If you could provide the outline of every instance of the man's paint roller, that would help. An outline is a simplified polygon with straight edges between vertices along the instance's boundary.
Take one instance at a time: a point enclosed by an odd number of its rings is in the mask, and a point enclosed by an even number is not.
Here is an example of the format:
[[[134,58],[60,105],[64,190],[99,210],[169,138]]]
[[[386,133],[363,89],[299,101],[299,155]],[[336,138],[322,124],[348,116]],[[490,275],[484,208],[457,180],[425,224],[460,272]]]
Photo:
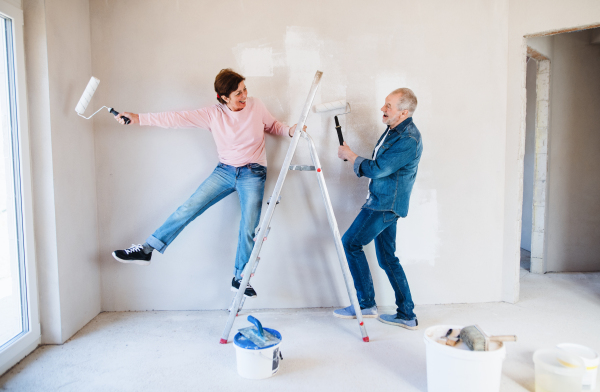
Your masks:
[[[76,106],[75,110],[78,115],[86,119],[89,119],[99,112],[101,110],[105,108],[112,114],[116,117],[119,113],[112,108],[104,106],[99,109],[90,116],[86,118],[83,114],[87,108],[100,82],[100,80],[92,76],[85,89],[79,101]],[[122,117],[126,125],[130,123],[130,119],[126,117]]]
[[[349,103],[345,100],[339,100],[331,102],[319,104],[314,106],[314,110],[316,113],[320,113],[328,111],[339,110],[344,110],[344,112],[334,116],[336,126],[335,126],[337,133],[340,145],[341,146],[343,145],[344,141],[341,127],[338,120],[338,115],[343,115],[347,114],[351,112],[351,108]],[[345,158],[344,161],[348,161]]]

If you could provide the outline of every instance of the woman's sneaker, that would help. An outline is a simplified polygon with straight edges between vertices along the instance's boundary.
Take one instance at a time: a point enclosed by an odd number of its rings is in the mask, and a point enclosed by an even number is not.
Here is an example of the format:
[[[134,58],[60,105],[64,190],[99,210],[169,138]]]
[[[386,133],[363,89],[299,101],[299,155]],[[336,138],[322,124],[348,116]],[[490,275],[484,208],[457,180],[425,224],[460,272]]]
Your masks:
[[[142,245],[133,245],[129,248],[124,250],[117,250],[112,253],[113,257],[118,261],[122,263],[132,263],[140,265],[145,266],[149,265],[151,260],[152,252],[148,253],[149,254],[144,253]]]
[[[251,283],[248,283],[244,292],[245,297],[252,298],[257,297],[257,294],[250,284]],[[232,280],[232,282],[231,291],[236,292],[238,291],[240,286],[241,280],[236,280],[235,277]]]

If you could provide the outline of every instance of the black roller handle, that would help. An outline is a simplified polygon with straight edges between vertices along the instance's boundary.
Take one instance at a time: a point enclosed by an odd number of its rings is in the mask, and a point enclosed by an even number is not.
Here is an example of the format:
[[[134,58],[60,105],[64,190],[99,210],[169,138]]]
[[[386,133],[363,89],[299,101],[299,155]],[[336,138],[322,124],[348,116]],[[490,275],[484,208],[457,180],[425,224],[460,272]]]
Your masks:
[[[115,118],[118,114],[119,116],[119,112],[115,111],[113,108],[109,108],[109,112],[115,116]],[[125,116],[121,117],[124,121],[126,125],[130,123],[132,121],[127,117],[123,117]]]
[[[336,126],[335,126],[337,133],[340,145],[341,146],[343,146],[344,141],[340,124],[339,123],[337,116],[334,116],[334,118]],[[344,159],[344,161],[347,161],[347,159]]]

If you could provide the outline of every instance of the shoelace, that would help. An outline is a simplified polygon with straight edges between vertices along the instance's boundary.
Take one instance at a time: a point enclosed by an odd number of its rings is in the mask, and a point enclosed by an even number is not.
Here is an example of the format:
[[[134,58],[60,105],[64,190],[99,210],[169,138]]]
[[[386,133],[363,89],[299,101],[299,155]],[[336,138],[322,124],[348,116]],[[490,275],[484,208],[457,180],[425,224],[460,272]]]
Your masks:
[[[253,289],[249,282],[248,281],[246,289],[247,288]],[[239,281],[238,279],[238,282],[241,286],[241,280],[242,282],[241,278]]]
[[[129,248],[124,250],[126,254],[128,254],[139,251],[143,250],[143,246],[139,244],[138,245],[132,244],[133,245]]]

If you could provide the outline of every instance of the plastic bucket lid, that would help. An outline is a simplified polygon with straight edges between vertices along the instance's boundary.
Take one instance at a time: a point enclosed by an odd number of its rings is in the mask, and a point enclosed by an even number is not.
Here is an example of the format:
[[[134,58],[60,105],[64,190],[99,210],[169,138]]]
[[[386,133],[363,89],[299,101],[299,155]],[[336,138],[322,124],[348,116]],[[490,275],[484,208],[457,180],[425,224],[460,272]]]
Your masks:
[[[585,366],[581,358],[564,350],[556,348],[552,348],[548,349],[542,349],[535,351],[533,358],[536,368],[559,375],[566,376],[577,376],[581,377],[585,371]]]
[[[260,347],[244,336],[238,332],[234,338],[234,344],[239,347],[244,349],[251,350],[261,350],[268,349],[279,344],[281,342],[275,342],[271,344],[264,347]],[[281,334],[276,330],[268,328],[262,328],[272,334],[279,339],[282,340]]]
[[[600,356],[592,349],[588,347],[582,345],[570,343],[563,343],[557,345],[557,347],[566,351],[581,358],[583,361],[586,367],[597,367],[600,363]]]

